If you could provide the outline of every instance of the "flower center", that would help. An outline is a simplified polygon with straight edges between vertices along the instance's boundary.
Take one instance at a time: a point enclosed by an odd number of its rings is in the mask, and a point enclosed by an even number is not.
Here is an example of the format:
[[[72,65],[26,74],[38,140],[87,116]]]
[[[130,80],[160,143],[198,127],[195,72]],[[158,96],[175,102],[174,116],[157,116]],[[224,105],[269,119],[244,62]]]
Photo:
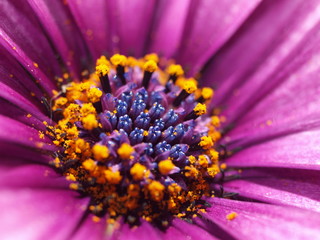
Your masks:
[[[206,104],[213,95],[213,90],[209,88],[198,89],[196,80],[183,78],[184,72],[180,65],[161,63],[155,54],[146,55],[142,60],[117,54],[110,58],[111,63],[103,56],[97,60],[96,71],[81,82],[72,82],[64,86],[65,91],[57,94],[52,108],[57,125],[48,127],[48,133],[54,137],[54,144],[59,147],[52,165],[71,181],[70,187],[91,198],[89,210],[95,215],[94,219],[98,220],[106,215],[110,223],[121,216],[130,224],[135,225],[142,218],[148,221],[166,226],[172,217],[190,218],[205,210],[205,201],[201,198],[213,195],[212,183],[219,172],[218,153],[213,147],[215,142],[220,138],[220,134],[216,129],[220,123],[218,116],[209,116],[206,112]]]

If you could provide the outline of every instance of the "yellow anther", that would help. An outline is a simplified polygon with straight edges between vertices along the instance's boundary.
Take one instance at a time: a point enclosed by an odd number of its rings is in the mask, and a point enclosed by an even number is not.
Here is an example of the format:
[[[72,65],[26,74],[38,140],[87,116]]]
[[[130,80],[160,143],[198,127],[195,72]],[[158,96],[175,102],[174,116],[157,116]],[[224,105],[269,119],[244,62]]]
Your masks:
[[[120,157],[120,158],[125,159],[129,159],[131,155],[134,151],[134,149],[130,144],[124,143],[119,147],[121,148],[118,148],[117,152]]]
[[[206,156],[207,155],[200,155],[198,158],[199,165],[205,168],[208,167],[209,162]]]
[[[193,164],[196,162],[196,158],[192,155],[191,154],[188,158],[188,159],[192,165]]]
[[[220,125],[220,120],[218,116],[212,116],[211,119],[211,124],[215,127],[219,127]]]
[[[216,161],[219,159],[219,152],[215,151],[217,150],[211,149],[210,149],[208,153],[208,155],[209,155],[211,160],[215,162]]]
[[[126,56],[118,54],[114,54],[116,55],[113,55],[110,59],[113,65],[117,66],[121,65],[119,66],[125,66],[127,64],[127,60]]]
[[[206,114],[207,108],[206,110],[206,105],[204,104],[198,103],[193,110],[194,111],[196,115],[200,116],[204,114]]]
[[[128,195],[132,196],[130,197],[135,197],[139,196],[140,190],[140,188],[138,184],[130,184],[127,190]]]
[[[180,193],[182,189],[177,183],[173,183],[168,186],[168,190],[171,195],[176,196],[180,195]]]
[[[202,138],[201,136],[201,140],[199,144],[203,149],[210,149],[214,144],[211,137],[207,136],[203,136]]]
[[[103,76],[107,75],[110,71],[110,67],[108,65],[102,64],[101,65],[97,65],[96,68],[96,74],[99,76]]]
[[[74,127],[68,129],[66,132],[67,135],[69,139],[74,139],[78,137],[79,133],[79,132],[76,126],[72,126]]]
[[[53,108],[55,110],[58,108],[60,108],[66,104],[67,104],[68,101],[67,98],[63,97],[58,97],[60,98],[56,99],[55,104]]]
[[[134,67],[138,65],[138,60],[136,58],[132,57],[128,57],[127,60],[127,66]]]
[[[182,67],[180,66],[182,65],[180,65],[173,64],[169,66],[167,70],[167,71],[169,75],[182,76],[184,73],[184,71]]]
[[[109,170],[105,170],[104,173],[105,177],[109,183],[114,184],[118,184],[122,180],[122,176],[121,176],[119,171],[112,172],[114,171],[107,169]]]
[[[147,61],[143,66],[143,70],[149,72],[155,72],[158,68],[157,63],[155,61],[151,60]]]
[[[163,197],[164,193],[163,192],[165,188],[160,182],[156,181],[152,181],[148,186],[148,189],[150,193],[152,199],[156,201],[161,201]]]
[[[97,88],[90,88],[87,94],[89,101],[93,103],[100,101],[100,99],[102,95],[102,91]]]
[[[148,54],[144,56],[144,59],[147,61],[152,60],[156,62],[157,64],[159,62],[159,58],[157,54],[155,53],[150,53],[152,54]]]
[[[87,117],[82,118],[82,122],[83,126],[86,130],[91,130],[98,127],[98,122],[94,114],[90,114],[86,116]]]
[[[237,217],[237,213],[233,212],[229,213],[226,217],[226,219],[230,221],[235,219]]]
[[[170,159],[169,159],[162,161],[158,163],[158,167],[161,174],[164,175],[168,175],[175,167],[175,166]]]
[[[147,168],[143,165],[139,163],[135,163],[131,168],[130,170],[130,174],[131,174],[134,180],[138,181],[144,179]]]
[[[93,171],[95,170],[97,166],[94,160],[90,159],[85,160],[82,164],[83,168],[89,171]]]
[[[97,59],[96,64],[96,66],[103,65],[109,66],[110,68],[110,63],[105,56],[101,56],[101,57]]]
[[[76,181],[76,179],[74,175],[70,173],[70,175],[69,173],[66,177],[67,180],[72,181]]]
[[[207,169],[208,174],[212,177],[216,176],[220,171],[218,166],[217,165],[213,165],[208,168]]]
[[[187,177],[191,177],[196,179],[198,177],[199,173],[199,172],[195,167],[191,166],[186,166],[185,169],[186,170],[185,175]]]
[[[204,97],[202,98],[206,100],[211,98],[213,96],[214,92],[212,88],[205,87],[202,89],[201,96]]]
[[[85,117],[90,114],[96,114],[96,110],[92,104],[93,103],[84,103],[81,108],[80,111],[80,112],[83,118],[84,117]]]
[[[192,81],[188,80],[183,83],[183,88],[186,92],[190,94],[194,93],[197,89],[197,87],[195,83]]]
[[[92,147],[92,149],[93,155],[96,160],[100,161],[104,159],[108,158],[109,154],[109,151],[107,147],[103,145],[102,145],[97,144]]]
[[[100,222],[101,218],[96,216],[92,216],[92,221],[97,223]]]

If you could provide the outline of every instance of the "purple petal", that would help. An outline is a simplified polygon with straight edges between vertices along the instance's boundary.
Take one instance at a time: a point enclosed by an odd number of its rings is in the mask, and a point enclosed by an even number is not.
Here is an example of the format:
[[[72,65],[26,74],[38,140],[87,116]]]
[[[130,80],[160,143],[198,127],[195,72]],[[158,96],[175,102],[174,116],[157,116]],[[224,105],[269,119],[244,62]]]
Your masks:
[[[25,187],[30,188],[37,188],[68,189],[69,184],[67,180],[62,176],[58,174],[51,168],[47,166],[43,166],[36,164],[21,165],[13,168],[6,168],[2,166],[3,163],[1,158],[0,165],[0,173],[1,171],[0,180],[0,188],[11,188],[9,189]]]
[[[237,120],[274,89],[299,71],[301,66],[312,58],[318,50],[319,35],[317,30],[319,22],[319,6],[316,5],[318,1],[292,1],[267,1],[261,4],[256,11],[233,38],[212,60],[204,74],[204,81],[208,84],[214,84],[218,89],[213,105],[223,105],[227,107],[225,114],[229,122]],[[272,109],[273,105],[267,108]],[[255,44],[252,44],[254,39]]]
[[[68,1],[68,5],[82,34],[94,60],[103,55],[112,52],[111,47],[110,39],[114,38],[113,37],[110,22],[110,18],[113,13],[110,8],[110,11],[107,5],[109,1],[101,0],[95,0],[94,4],[90,1]]]
[[[0,189],[0,204],[1,208],[0,215],[0,230],[2,239],[28,239],[32,240],[39,239],[46,239],[49,235],[51,239],[68,239],[80,220],[85,210],[88,203],[88,199],[82,199],[76,198],[76,193],[70,190],[56,190],[22,188],[20,189]]]
[[[320,183],[319,172],[317,171],[290,169],[269,169],[243,169],[241,175],[242,180],[235,180],[225,183],[224,186],[225,191],[236,192],[241,196],[247,198],[265,202],[273,204],[288,205],[294,206],[320,212],[320,192],[318,191]]]
[[[179,46],[182,36],[185,25],[185,22],[188,15],[191,0],[177,0],[175,1],[165,0],[159,2],[157,9],[156,17],[154,22],[153,29],[151,33],[152,39],[150,42],[149,52],[156,52],[168,58],[172,57],[172,56],[176,51]]]
[[[0,42],[3,47],[18,60],[23,67],[32,75],[46,92],[50,95],[55,87],[54,83],[53,83],[55,75],[61,75],[61,69],[53,51],[38,23],[37,19],[32,15],[32,11],[25,1],[18,2],[14,1],[1,1],[0,10],[0,15],[1,19],[0,26]]]
[[[0,114],[0,140],[8,142],[8,143],[21,145],[27,147],[35,148],[52,151],[56,150],[55,146],[53,146],[51,141],[48,137],[44,136],[44,140],[39,137],[39,133],[36,129],[32,128],[14,120]]]
[[[115,13],[115,22],[113,26],[116,28],[116,35],[112,41],[119,41],[119,47],[118,51],[124,54],[136,56],[141,56],[144,52],[145,45],[147,44],[149,36],[149,31],[152,25],[153,17],[153,12],[156,6],[156,1],[154,0],[145,1],[137,0],[128,1],[126,0],[112,0],[109,6],[111,11]]]
[[[86,53],[84,43],[78,30],[70,14],[67,10],[66,6],[60,1],[42,1],[28,0],[28,2],[40,21],[46,32],[49,36],[55,47],[60,54],[65,65],[68,69],[71,76],[75,77],[79,77],[82,69],[81,65],[81,61],[86,60]]]
[[[190,69],[189,73],[190,75],[195,74],[214,53],[231,37],[238,28],[251,13],[258,4],[259,4],[260,0],[251,1],[239,0],[235,1],[221,0],[203,0],[201,1],[194,1],[191,5],[189,15],[185,23],[184,33],[176,57],[178,62]]]
[[[307,131],[275,139],[272,141],[266,142],[249,147],[235,154],[226,160],[229,167],[270,167],[291,168],[295,168],[315,170],[320,170],[320,164],[319,158],[320,150],[320,140],[319,136],[320,130],[315,130],[311,131]]]
[[[240,201],[216,198],[212,198],[212,207],[202,216],[218,225],[237,239],[316,239],[320,233],[318,226],[320,223],[320,214],[313,212],[290,207],[277,206],[265,204],[257,203],[240,202]],[[227,220],[226,216],[234,211],[238,215],[232,220]]]

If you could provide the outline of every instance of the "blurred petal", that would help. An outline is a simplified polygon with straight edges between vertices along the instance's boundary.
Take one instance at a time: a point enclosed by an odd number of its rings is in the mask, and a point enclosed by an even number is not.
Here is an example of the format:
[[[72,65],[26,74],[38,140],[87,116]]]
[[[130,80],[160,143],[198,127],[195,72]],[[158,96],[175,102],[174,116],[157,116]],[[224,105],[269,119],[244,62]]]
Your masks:
[[[2,239],[23,239],[27,240],[44,239],[48,238],[49,235],[51,239],[68,239],[73,230],[76,226],[81,218],[88,203],[87,199],[80,199],[75,197],[76,193],[69,190],[55,190],[22,188],[20,189],[0,189],[0,204],[1,208],[0,215],[0,230]]]
[[[277,206],[258,203],[239,202],[239,201],[226,199],[212,198],[212,206],[203,216],[226,230],[237,239],[308,239],[315,239],[319,236],[320,232],[319,228],[317,227],[320,223],[320,214],[290,207]],[[238,215],[232,220],[227,220],[226,216],[234,211]]]
[[[141,56],[144,52],[144,48],[148,40],[153,19],[153,13],[156,7],[156,1],[154,0],[145,1],[137,0],[128,1],[126,0],[111,0],[110,7],[110,11],[113,11],[115,15],[115,22],[113,27],[116,28],[116,35],[112,40],[116,42],[119,41],[119,49],[115,49],[126,55]]]
[[[152,30],[150,45],[148,52],[156,52],[165,57],[170,58],[176,51],[179,46],[182,36],[185,25],[185,23],[189,10],[191,0],[180,0],[172,1],[168,0],[164,0],[159,2],[159,7],[158,5],[154,23]]]
[[[176,60],[183,65],[189,70],[189,74],[191,75],[195,74],[216,51],[231,37],[238,28],[251,13],[255,8],[259,4],[260,0],[246,1],[248,0],[238,0],[234,1],[224,0],[202,0],[200,1],[193,1],[190,7],[190,11],[185,23],[185,29],[181,40],[180,47],[176,53]]]
[[[112,52],[111,46],[112,32],[112,27],[110,23],[110,18],[113,13],[112,9],[109,10],[107,6],[109,1],[101,0],[97,0],[93,2],[84,0],[79,0],[77,1],[68,1],[68,5],[70,9],[83,36],[94,60],[101,56],[102,54],[106,54]]]

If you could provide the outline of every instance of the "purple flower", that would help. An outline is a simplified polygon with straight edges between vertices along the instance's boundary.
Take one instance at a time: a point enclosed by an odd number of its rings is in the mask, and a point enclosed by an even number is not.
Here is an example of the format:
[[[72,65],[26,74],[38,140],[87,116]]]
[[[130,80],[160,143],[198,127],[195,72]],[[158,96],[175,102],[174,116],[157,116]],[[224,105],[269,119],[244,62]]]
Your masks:
[[[280,1],[262,0],[194,0],[128,1],[122,0],[72,1],[21,0],[0,2],[0,40],[1,44],[0,85],[0,172],[0,235],[3,239],[183,239],[317,239],[320,233],[320,203],[319,94],[320,90],[319,71],[320,5],[318,0],[284,0]],[[77,130],[68,132],[51,122],[66,118],[65,108],[62,116],[56,102],[49,101],[58,91],[65,90],[67,80],[80,81],[93,72],[95,61],[102,55],[111,56],[117,52],[139,58],[152,51],[168,59],[174,59],[183,66],[187,76],[193,76],[200,72],[199,85],[213,87],[215,91],[213,100],[207,104],[207,112],[219,115],[223,125],[218,129],[223,136],[215,144],[215,150],[220,152],[220,172],[209,178],[208,167],[198,168],[202,178],[191,176],[190,150],[197,151],[206,156],[211,156],[199,142],[207,118],[201,116],[194,106],[200,98],[175,86],[172,73],[167,88],[157,83],[161,77],[149,66],[127,68],[124,73],[121,69],[122,64],[114,64],[114,69],[97,69],[102,84],[97,83],[104,95],[95,102],[94,108],[99,114],[99,120],[82,117],[72,122]],[[196,185],[202,186],[200,197],[209,193],[209,185],[215,196],[174,202],[185,206],[172,208],[189,214],[195,210],[195,217],[184,217],[172,212],[157,216],[154,208],[151,215],[156,217],[150,222],[138,218],[139,224],[130,223],[131,216],[122,216],[117,208],[115,221],[110,221],[111,212],[105,191],[97,191],[104,183],[95,182],[91,187],[90,180],[98,181],[96,166],[104,169],[118,189],[112,191],[117,194],[125,179],[132,179],[139,187],[147,189],[150,199],[138,200],[149,207],[160,206],[166,196],[162,195],[164,186],[179,182],[185,194],[191,192],[194,197]],[[93,146],[99,145],[94,161],[83,161],[78,167],[65,151],[65,139],[76,132],[91,145],[94,154]],[[166,130],[172,124],[175,128],[157,133],[156,127],[161,128],[161,118],[171,107],[187,129],[170,122],[175,117],[167,115]],[[150,132],[142,132],[143,141],[157,145],[136,147],[140,134],[146,123]],[[119,134],[100,134],[91,130],[100,129],[122,129]],[[152,105],[145,111],[146,98],[138,86],[145,86]],[[142,163],[136,166],[135,170],[125,164],[125,159],[138,160]],[[119,155],[124,160],[101,164],[98,160],[105,160]],[[92,201],[99,199],[102,192],[104,201],[101,212]],[[123,94],[132,91],[136,94],[134,101],[128,100]],[[139,210],[133,217],[150,215]],[[122,117],[121,121],[114,123],[111,116]],[[62,131],[60,141],[57,137],[57,129]],[[74,178],[82,184],[69,183]],[[136,132],[132,128],[133,124],[140,127]],[[106,145],[108,152],[98,150]],[[74,100],[82,106],[83,100]],[[147,157],[143,162],[141,151]],[[141,122],[129,123],[139,118]],[[168,162],[158,156],[166,156]],[[187,135],[191,130],[197,134]],[[176,177],[183,172],[183,178]],[[126,178],[125,173],[133,175]],[[135,106],[129,109],[128,104]]]

